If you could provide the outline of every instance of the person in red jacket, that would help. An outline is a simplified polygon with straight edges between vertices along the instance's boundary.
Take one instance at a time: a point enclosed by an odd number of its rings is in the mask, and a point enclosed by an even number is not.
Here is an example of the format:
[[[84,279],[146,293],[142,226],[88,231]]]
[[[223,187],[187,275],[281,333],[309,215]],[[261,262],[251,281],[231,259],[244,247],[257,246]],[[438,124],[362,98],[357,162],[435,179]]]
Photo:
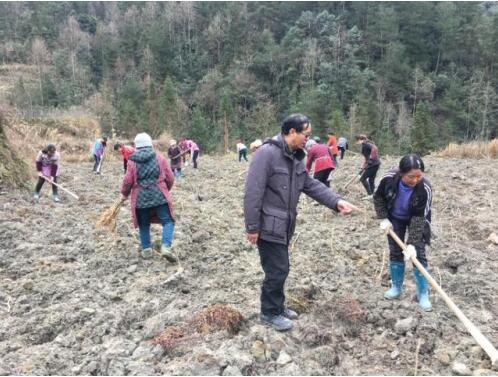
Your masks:
[[[330,174],[335,167],[331,151],[328,146],[321,143],[319,137],[313,139],[317,142],[311,145],[308,150],[307,160],[306,165],[306,170],[309,172],[311,169],[313,162],[314,164],[314,173],[313,178],[318,180],[323,183],[328,187],[330,187],[330,182],[327,180]]]
[[[337,139],[334,132],[332,131],[328,131],[328,139],[327,144],[329,147],[331,151],[333,158],[334,163],[336,166],[337,162],[337,156],[339,152],[338,149],[337,143]]]
[[[118,143],[114,145],[114,150],[120,152],[123,158],[124,173],[126,173],[127,169],[128,160],[131,155],[135,152],[135,148],[134,147],[125,145],[121,143]]]

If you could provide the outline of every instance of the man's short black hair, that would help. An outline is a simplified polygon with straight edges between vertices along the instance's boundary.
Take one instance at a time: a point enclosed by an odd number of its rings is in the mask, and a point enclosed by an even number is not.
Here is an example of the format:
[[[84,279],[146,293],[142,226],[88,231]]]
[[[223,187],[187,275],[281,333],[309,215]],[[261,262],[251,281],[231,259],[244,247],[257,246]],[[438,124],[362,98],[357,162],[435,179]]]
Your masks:
[[[114,146],[114,150],[117,151],[121,146],[121,144],[120,143],[116,143]]]
[[[310,124],[310,119],[306,116],[302,114],[298,113],[297,113],[289,115],[289,116],[282,121],[281,132],[285,135],[287,135],[292,128],[296,130],[298,133],[302,132],[305,127],[303,127],[307,124]]]

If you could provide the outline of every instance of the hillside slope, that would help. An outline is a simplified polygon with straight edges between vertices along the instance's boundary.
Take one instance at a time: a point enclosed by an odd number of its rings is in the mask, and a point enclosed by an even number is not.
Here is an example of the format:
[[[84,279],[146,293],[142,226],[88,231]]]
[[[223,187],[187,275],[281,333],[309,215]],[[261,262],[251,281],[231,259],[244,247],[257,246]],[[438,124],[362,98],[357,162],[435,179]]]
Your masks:
[[[95,217],[120,196],[118,191],[122,175],[120,162],[104,165],[101,177],[91,174],[91,162],[69,163],[63,161],[61,183],[83,197],[78,203],[64,194],[61,204],[52,203],[46,186],[39,204],[34,205],[24,192],[12,191],[0,197],[2,257],[0,261],[0,374],[27,374],[148,375],[171,374],[204,375],[231,374],[258,375],[355,375],[412,375],[418,357],[418,375],[452,375],[455,361],[466,365],[470,374],[493,375],[489,361],[441,299],[431,295],[435,311],[423,314],[413,300],[414,284],[409,267],[405,294],[400,301],[385,301],[382,296],[389,283],[383,254],[387,252],[387,241],[378,227],[371,203],[358,200],[364,193],[359,184],[352,187],[348,198],[363,207],[366,213],[350,217],[340,217],[302,196],[296,234],[291,244],[291,270],[287,286],[289,303],[302,314],[291,332],[280,334],[260,324],[257,318],[262,274],[257,250],[245,241],[242,211],[243,187],[246,166],[232,159],[201,156],[199,170],[186,169],[186,177],[176,181],[173,191],[176,216],[175,245],[186,271],[179,277],[171,279],[177,268],[162,259],[144,260],[139,257],[136,233],[132,228],[128,207],[121,210],[115,235],[95,227]],[[426,158],[427,176],[434,186],[434,241],[428,257],[433,274],[454,301],[494,344],[498,345],[498,296],[497,290],[498,247],[485,239],[498,229],[496,191],[498,176],[494,161]],[[230,304],[247,319],[240,333],[216,332],[193,337],[166,350],[150,340],[170,325],[183,325],[204,308],[215,303]],[[335,188],[348,180],[361,161],[349,154],[333,177]],[[385,158],[378,176],[397,163],[398,158]],[[397,321],[411,318],[404,329]],[[158,240],[158,227],[152,234]]]

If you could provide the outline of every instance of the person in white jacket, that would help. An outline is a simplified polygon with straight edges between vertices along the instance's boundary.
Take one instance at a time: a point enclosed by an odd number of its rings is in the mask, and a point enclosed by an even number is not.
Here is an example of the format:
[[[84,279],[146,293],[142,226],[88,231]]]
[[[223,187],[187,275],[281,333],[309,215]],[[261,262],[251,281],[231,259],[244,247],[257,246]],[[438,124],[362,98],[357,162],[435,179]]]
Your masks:
[[[243,157],[246,162],[248,161],[247,156],[247,146],[244,144],[243,144],[241,139],[237,139],[236,147],[237,149],[238,156],[238,160],[240,163]]]

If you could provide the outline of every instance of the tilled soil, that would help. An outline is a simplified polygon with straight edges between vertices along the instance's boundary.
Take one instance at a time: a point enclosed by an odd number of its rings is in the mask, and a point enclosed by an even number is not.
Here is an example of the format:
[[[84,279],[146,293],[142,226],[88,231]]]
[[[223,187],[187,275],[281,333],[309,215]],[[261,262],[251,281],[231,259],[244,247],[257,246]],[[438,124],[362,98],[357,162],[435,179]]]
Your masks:
[[[363,208],[360,214],[344,218],[302,195],[296,233],[291,243],[291,270],[287,283],[287,302],[301,314],[292,331],[281,334],[259,323],[259,288],[263,277],[256,248],[245,240],[242,200],[247,163],[238,163],[233,155],[218,159],[202,155],[199,169],[186,168],[186,177],[177,179],[173,191],[176,222],[174,246],[185,272],[174,275],[178,268],[158,256],[146,261],[138,253],[138,239],[127,207],[121,209],[115,234],[94,225],[100,213],[120,197],[121,163],[108,163],[99,177],[91,173],[91,163],[63,164],[62,184],[82,197],[79,202],[61,192],[62,203],[52,203],[48,184],[43,188],[40,203],[34,204],[26,191],[13,191],[1,193],[0,316],[0,374],[129,375],[183,374],[188,375],[407,375],[496,374],[487,357],[443,301],[432,292],[433,313],[422,312],[413,298],[415,289],[409,266],[405,290],[401,300],[385,301],[382,295],[389,285],[387,241],[378,226],[371,201],[362,201],[363,189],[356,181],[344,197]],[[498,247],[486,239],[498,229],[496,217],[498,172],[496,161],[426,158],[426,175],[434,187],[433,227],[434,241],[428,253],[431,273],[460,308],[494,344],[498,346],[498,295],[497,291]],[[240,311],[246,320],[237,335],[222,331],[199,335],[166,350],[151,340],[169,325],[187,325],[193,316],[211,304],[228,304]],[[338,190],[357,171],[360,157],[349,154],[334,174],[333,187]],[[385,157],[377,179],[400,159]],[[153,226],[153,238],[159,240],[160,227]]]

